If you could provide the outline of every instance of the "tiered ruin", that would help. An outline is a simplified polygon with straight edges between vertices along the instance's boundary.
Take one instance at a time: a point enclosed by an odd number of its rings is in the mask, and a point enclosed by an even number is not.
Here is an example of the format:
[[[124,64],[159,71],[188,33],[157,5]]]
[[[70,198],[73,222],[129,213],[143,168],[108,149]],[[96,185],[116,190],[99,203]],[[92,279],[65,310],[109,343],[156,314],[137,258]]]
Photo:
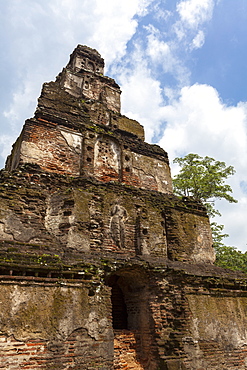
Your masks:
[[[78,45],[72,54],[69,62],[54,82],[44,84],[34,117],[27,120],[1,175],[0,242],[0,292],[2,307],[0,326],[0,368],[9,369],[93,369],[198,370],[247,369],[246,298],[246,276],[215,267],[209,219],[203,207],[187,198],[181,199],[173,195],[169,164],[167,153],[158,146],[145,143],[143,127],[137,122],[120,114],[120,89],[114,80],[104,76],[104,62],[98,52],[85,46]]]

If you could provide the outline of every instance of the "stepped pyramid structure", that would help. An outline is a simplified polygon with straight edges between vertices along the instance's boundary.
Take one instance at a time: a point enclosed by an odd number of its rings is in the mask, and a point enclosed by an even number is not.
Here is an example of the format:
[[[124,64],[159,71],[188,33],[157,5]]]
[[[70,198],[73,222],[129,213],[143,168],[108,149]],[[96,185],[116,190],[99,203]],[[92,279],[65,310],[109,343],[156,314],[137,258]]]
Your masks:
[[[126,369],[165,370],[247,369],[246,288],[247,279],[244,274],[224,270],[213,265],[215,259],[209,222],[205,208],[188,198],[182,199],[174,196],[167,153],[159,147],[145,143],[143,127],[137,122],[122,115],[120,111],[120,88],[114,80],[104,75],[104,61],[97,51],[85,46],[78,45],[71,55],[69,62],[54,82],[44,83],[34,117],[27,120],[0,175],[1,200],[0,207],[0,294],[2,306],[0,324],[0,368],[12,370],[17,369]]]

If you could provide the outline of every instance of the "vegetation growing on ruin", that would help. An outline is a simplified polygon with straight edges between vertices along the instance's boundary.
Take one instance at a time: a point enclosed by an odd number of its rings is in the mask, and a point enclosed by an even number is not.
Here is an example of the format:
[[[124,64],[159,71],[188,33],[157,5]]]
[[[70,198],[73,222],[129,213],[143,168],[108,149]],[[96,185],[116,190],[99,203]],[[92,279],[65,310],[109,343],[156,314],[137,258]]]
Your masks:
[[[232,190],[230,186],[224,182],[227,178],[235,173],[233,166],[226,166],[225,162],[218,161],[212,158],[207,156],[203,158],[197,154],[191,153],[182,158],[175,158],[173,163],[177,163],[181,168],[179,174],[174,177],[173,182],[174,190],[175,194],[182,196],[188,196],[193,198],[194,200],[202,202],[207,209],[209,216],[213,217],[216,215],[220,215],[219,211],[215,207],[215,199],[224,199],[231,203],[235,203],[238,201],[231,196]]]
[[[207,156],[203,158],[197,154],[191,153],[182,158],[175,158],[173,163],[177,163],[181,168],[180,172],[173,178],[174,193],[180,196],[188,196],[195,200],[200,202],[206,207],[209,217],[212,218],[216,215],[222,215],[215,207],[215,199],[224,199],[231,203],[237,203],[236,199],[232,197],[232,188],[224,182],[227,178],[235,173],[233,166],[226,166],[225,162],[221,162]],[[224,225],[220,225],[215,222],[211,222],[211,226],[214,246],[216,253],[216,265],[225,268],[242,271],[247,273],[247,253],[243,253],[235,247],[227,246],[223,243],[223,238],[230,236],[223,232]]]

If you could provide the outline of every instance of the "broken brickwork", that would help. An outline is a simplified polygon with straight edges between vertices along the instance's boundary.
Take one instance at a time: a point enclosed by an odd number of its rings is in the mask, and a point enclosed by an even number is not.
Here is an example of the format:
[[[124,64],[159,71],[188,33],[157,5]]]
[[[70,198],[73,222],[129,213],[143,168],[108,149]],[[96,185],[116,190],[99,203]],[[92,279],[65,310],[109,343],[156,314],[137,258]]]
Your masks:
[[[208,217],[203,207],[187,198],[181,199],[173,195],[169,164],[167,153],[158,146],[145,143],[143,127],[137,122],[120,114],[120,89],[116,82],[104,75],[104,62],[98,52],[85,46],[78,45],[71,55],[69,62],[54,82],[44,84],[34,117],[27,120],[0,177],[1,204],[0,209],[0,295],[2,307],[0,318],[0,369],[86,369],[205,370],[247,369],[246,300],[246,279],[244,274],[231,272],[214,266],[214,254]]]

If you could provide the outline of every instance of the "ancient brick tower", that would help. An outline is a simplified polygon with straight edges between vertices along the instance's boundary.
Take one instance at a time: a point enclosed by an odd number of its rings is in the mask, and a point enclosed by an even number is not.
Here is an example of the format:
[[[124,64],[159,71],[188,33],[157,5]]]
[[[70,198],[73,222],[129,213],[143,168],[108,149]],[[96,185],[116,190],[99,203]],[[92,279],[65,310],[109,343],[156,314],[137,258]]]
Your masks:
[[[172,194],[172,185],[167,153],[158,146],[145,143],[143,127],[137,122],[120,114],[120,89],[114,80],[104,76],[104,62],[98,52],[85,46],[78,45],[72,54],[68,64],[54,82],[44,84],[34,117],[27,120],[1,175],[0,240],[0,293],[2,308],[0,323],[0,368],[9,369],[143,369],[147,370],[214,369],[247,369],[246,298],[246,281],[244,276],[215,267],[210,228],[208,218],[202,206],[188,199],[181,200]]]

